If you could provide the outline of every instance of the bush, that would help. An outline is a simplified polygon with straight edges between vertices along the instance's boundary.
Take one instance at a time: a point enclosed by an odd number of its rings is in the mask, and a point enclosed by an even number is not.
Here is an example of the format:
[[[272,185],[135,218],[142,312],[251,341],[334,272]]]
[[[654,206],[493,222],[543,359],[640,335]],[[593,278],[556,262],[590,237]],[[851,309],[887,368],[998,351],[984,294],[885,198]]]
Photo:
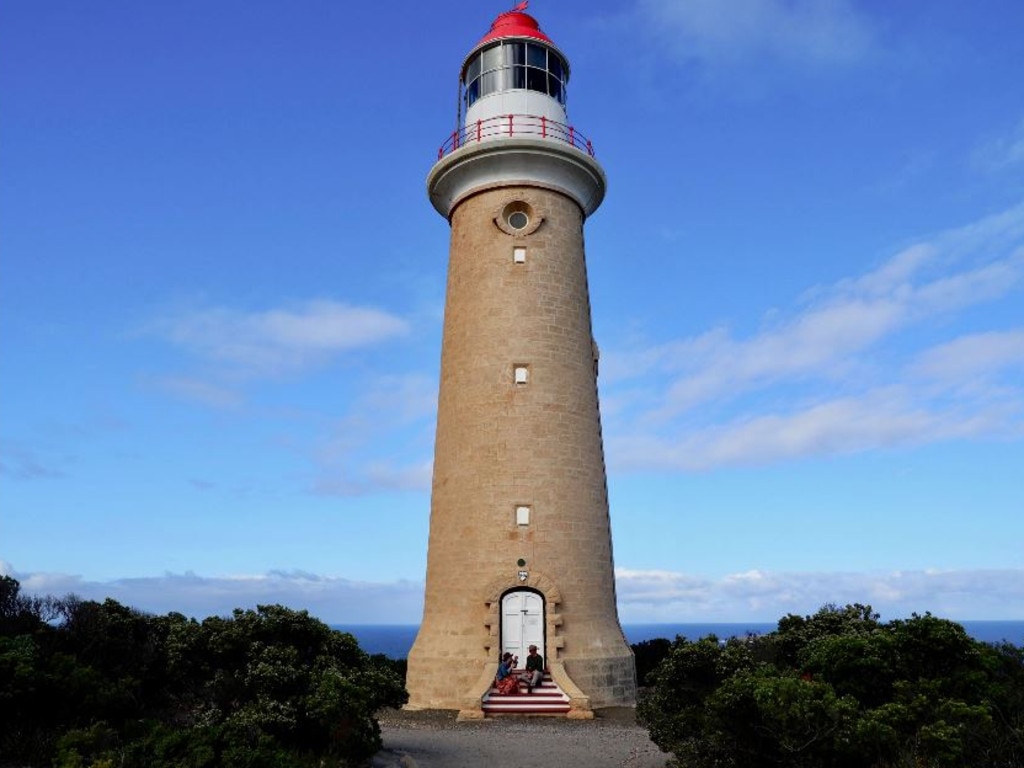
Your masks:
[[[305,613],[272,604],[198,622],[177,614],[151,617],[110,600],[100,603],[67,599],[61,603],[62,622],[54,626],[26,608],[14,583],[0,583],[0,754],[8,760],[60,768],[177,768],[184,765],[196,768],[314,768],[362,764],[382,747],[376,711],[402,705],[408,698],[397,666],[366,655],[351,635],[336,631]]]
[[[826,606],[812,617],[786,616],[774,633],[721,644],[713,636],[693,643],[678,637],[648,680],[652,687],[638,704],[638,717],[660,749],[674,754],[674,765],[690,768],[759,768],[779,765],[812,768],[947,768],[962,767],[1021,768],[1024,764],[1024,651],[1008,644],[990,645],[972,640],[958,624],[928,615],[882,624],[867,605]]]
[[[658,638],[640,642],[631,646],[634,656],[637,682],[641,686],[647,685],[648,675],[657,668],[660,663],[665,659],[671,650],[672,644],[668,639]]]

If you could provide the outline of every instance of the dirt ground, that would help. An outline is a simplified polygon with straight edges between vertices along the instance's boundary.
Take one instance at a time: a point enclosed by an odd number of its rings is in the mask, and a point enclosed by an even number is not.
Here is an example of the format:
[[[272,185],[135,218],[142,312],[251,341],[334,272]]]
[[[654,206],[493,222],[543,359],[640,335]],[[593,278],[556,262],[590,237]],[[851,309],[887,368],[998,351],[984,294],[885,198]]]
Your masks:
[[[634,710],[630,708],[610,708],[596,711],[594,720],[581,721],[559,718],[512,716],[489,718],[481,721],[457,722],[455,711],[422,711],[388,710],[379,716],[385,748],[373,759],[372,768],[664,768],[669,756],[663,753],[649,740],[646,730],[636,724]]]

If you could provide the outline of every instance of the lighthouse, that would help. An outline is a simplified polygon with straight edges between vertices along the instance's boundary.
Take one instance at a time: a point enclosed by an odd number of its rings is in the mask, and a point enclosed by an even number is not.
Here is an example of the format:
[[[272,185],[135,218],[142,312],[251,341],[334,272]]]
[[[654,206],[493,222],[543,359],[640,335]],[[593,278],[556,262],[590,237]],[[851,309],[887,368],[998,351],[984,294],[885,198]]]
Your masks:
[[[445,308],[423,620],[408,660],[409,707],[459,709],[462,717],[482,717],[494,703],[491,687],[501,654],[511,651],[523,667],[529,646],[536,645],[546,664],[545,687],[558,693],[569,717],[590,718],[594,708],[635,704],[634,658],[618,621],[606,476],[597,388],[598,348],[593,338],[584,248],[584,221],[603,201],[607,180],[589,139],[570,123],[566,110],[569,60],[526,11],[526,2],[499,17],[461,62],[457,127],[442,145],[426,181],[430,202],[450,224],[451,234]]]

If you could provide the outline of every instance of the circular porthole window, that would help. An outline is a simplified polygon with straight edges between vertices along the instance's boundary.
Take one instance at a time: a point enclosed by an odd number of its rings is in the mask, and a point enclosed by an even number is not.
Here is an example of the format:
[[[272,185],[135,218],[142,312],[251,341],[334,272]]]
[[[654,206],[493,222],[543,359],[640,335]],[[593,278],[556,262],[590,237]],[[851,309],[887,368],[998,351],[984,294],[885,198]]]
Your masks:
[[[506,205],[503,210],[501,217],[508,228],[514,232],[519,233],[530,228],[533,212],[529,204],[523,201],[514,201]]]
[[[507,220],[510,227],[517,230],[525,229],[529,223],[529,217],[524,211],[514,211],[509,215]]]

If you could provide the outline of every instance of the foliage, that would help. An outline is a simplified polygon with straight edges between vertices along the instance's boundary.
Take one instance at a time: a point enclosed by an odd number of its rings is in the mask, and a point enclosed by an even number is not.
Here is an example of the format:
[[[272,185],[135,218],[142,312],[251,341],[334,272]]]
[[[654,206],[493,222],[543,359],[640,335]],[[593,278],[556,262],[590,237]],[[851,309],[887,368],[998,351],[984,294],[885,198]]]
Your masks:
[[[234,611],[232,617],[210,617],[201,622],[176,614],[149,616],[110,600],[103,602],[25,598],[16,581],[5,576],[0,583],[0,755],[19,764],[65,768],[179,768],[306,768],[360,764],[382,746],[375,713],[383,707],[400,706],[408,698],[396,666],[365,654],[351,635],[335,631],[307,614],[276,605]]]
[[[631,645],[634,656],[637,682],[642,686],[646,685],[648,675],[654,671],[671,650],[672,644],[667,638],[655,638]]]
[[[972,640],[959,624],[926,614],[883,624],[867,605],[828,605],[812,616],[784,616],[774,633],[721,643],[713,635],[692,643],[678,636],[647,681],[651,687],[638,705],[638,717],[660,748],[674,755],[674,765],[690,768],[758,768],[776,766],[819,768],[1021,768],[1024,764],[1024,650],[1009,644],[991,645]]]

